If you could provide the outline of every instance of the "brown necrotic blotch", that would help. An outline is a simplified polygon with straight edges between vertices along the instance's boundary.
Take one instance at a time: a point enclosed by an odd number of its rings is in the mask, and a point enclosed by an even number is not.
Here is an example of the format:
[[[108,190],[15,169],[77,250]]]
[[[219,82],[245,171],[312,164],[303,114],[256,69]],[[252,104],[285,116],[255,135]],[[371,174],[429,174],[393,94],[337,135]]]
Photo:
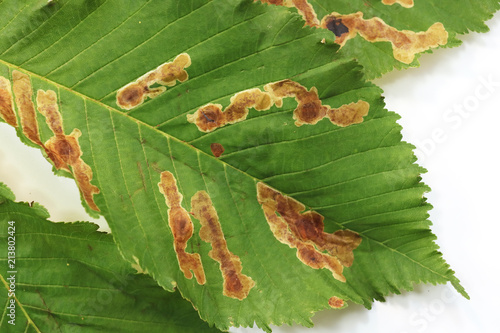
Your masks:
[[[372,42],[386,41],[391,42],[395,59],[401,62],[408,64],[414,60],[415,54],[434,48],[447,43],[448,35],[442,23],[434,23],[426,32],[415,32],[407,30],[398,30],[388,25],[381,19],[377,17],[365,20],[362,12],[344,15],[335,12],[323,17],[320,27],[331,30],[337,35],[335,42],[341,46],[344,46],[347,40],[353,38],[358,34],[367,41]]]
[[[267,93],[255,88],[239,92],[231,97],[229,106],[222,112],[222,105],[218,104],[208,104],[200,108],[193,115],[186,115],[189,122],[196,124],[200,131],[206,132],[210,132],[220,127],[242,121],[246,119],[249,112],[249,108],[253,108],[259,111],[268,110],[273,104],[272,97]]]
[[[264,86],[264,89],[272,95],[276,105],[281,106],[282,104],[282,99],[288,97],[294,97],[298,104],[297,108],[293,111],[293,118],[297,127],[305,124],[313,125],[325,117],[327,112],[331,108],[327,105],[323,105],[318,95],[317,89],[313,87],[308,91],[306,88],[298,83],[291,80],[283,80],[278,82],[268,84]]]
[[[202,226],[199,232],[201,239],[211,244],[212,249],[209,253],[210,257],[219,263],[223,278],[223,295],[233,298],[241,300],[247,297],[251,289],[254,287],[255,283],[250,277],[241,273],[242,269],[240,258],[236,255],[229,251],[219,220],[217,213],[207,192],[203,191],[199,191],[192,197],[191,204],[192,214],[199,220]]]
[[[0,76],[0,115],[5,122],[14,127],[18,127],[17,120],[13,106],[13,97],[11,87],[11,82],[3,76]]]
[[[315,269],[325,268],[331,271],[334,278],[345,283],[345,278],[342,273],[344,267],[350,267],[354,259],[353,251],[361,242],[361,237],[356,233],[349,230],[339,230],[332,234],[324,232],[323,216],[313,211],[305,211],[305,206],[294,199],[283,195],[260,181],[257,185],[257,199],[261,205],[270,228],[277,240],[284,244],[297,249],[297,256],[301,262]]]
[[[147,97],[154,98],[166,90],[165,86],[174,86],[176,81],[185,82],[188,78],[188,74],[184,69],[191,65],[191,61],[190,56],[186,53],[182,53],[175,58],[172,62],[165,63],[159,66],[155,69],[145,74],[133,82],[128,84],[117,91],[117,105],[123,109],[129,110],[142,104]],[[152,85],[158,83],[164,86],[151,88]]]
[[[199,254],[186,252],[187,243],[192,236],[194,227],[188,212],[181,206],[182,196],[178,190],[176,181],[172,173],[168,171],[161,172],[161,180],[158,184],[160,192],[164,195],[166,203],[169,208],[168,213],[169,226],[172,232],[174,239],[174,249],[176,253],[180,269],[183,271],[184,275],[187,279],[192,279],[192,270],[199,285],[205,284],[206,280],[202,262]]]
[[[315,124],[324,118],[329,118],[332,123],[341,126],[346,126],[362,122],[369,109],[369,103],[361,101],[342,106],[336,110],[327,105],[323,105],[318,95],[317,89],[313,86],[310,90],[298,83],[288,79],[280,81],[266,84],[263,91],[257,88],[250,89],[236,93],[230,100],[230,105],[223,110],[221,104],[208,104],[200,108],[193,114],[187,116],[188,121],[195,124],[201,132],[210,132],[218,128],[245,120],[251,107],[258,111],[268,110],[273,104],[281,108],[283,104],[283,98],[294,97],[298,104],[293,113],[293,117],[296,126],[301,126],[305,124],[311,125]]]
[[[81,192],[83,197],[90,208],[96,211],[100,211],[94,201],[93,196],[100,192],[98,188],[90,183],[93,176],[91,168],[81,159],[82,153],[79,144],[78,139],[81,135],[81,131],[75,128],[70,135],[65,135],[64,132],[61,115],[58,109],[57,96],[55,92],[51,90],[44,91],[39,89],[37,92],[37,107],[39,112],[45,117],[46,121],[54,136],[48,139],[43,146],[48,156],[54,163],[56,169],[64,169],[72,173]]]
[[[20,118],[23,134],[34,143],[42,147],[43,147],[40,137],[34,104],[32,98],[33,93],[31,83],[29,76],[18,71],[14,70],[12,74],[13,84],[13,89],[19,117]]]

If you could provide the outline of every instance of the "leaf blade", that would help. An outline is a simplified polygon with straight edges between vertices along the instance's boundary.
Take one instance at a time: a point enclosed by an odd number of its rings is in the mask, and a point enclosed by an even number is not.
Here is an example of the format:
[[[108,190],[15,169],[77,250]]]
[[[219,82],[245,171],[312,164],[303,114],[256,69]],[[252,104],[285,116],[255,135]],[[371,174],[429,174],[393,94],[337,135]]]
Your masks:
[[[199,54],[208,54],[201,47],[188,70],[190,78],[128,113],[117,110],[113,91],[166,61],[164,54],[147,66],[132,61],[135,71],[106,82],[92,75],[92,87],[73,89],[75,77],[67,76],[60,80],[54,75],[30,73],[36,87],[59,90],[66,130],[77,128],[85,132],[80,139],[84,153],[81,157],[94,169],[95,183],[103,193],[95,197],[110,226],[123,256],[132,262],[137,258],[140,266],[154,277],[163,288],[170,289],[177,285],[184,295],[195,303],[204,318],[220,327],[257,325],[266,329],[270,323],[278,324],[295,321],[308,326],[312,312],[327,307],[329,298],[335,296],[370,306],[373,299],[381,299],[389,293],[412,288],[410,281],[445,282],[454,278],[438,252],[431,253],[440,274],[434,275],[422,268],[415,277],[408,274],[384,276],[384,271],[401,261],[405,271],[417,270],[413,260],[391,259],[392,247],[383,246],[375,232],[392,236],[383,226],[387,223],[402,224],[414,218],[421,229],[428,228],[427,211],[430,207],[421,198],[427,188],[420,184],[419,174],[423,170],[415,166],[411,146],[401,142],[400,128],[396,123],[397,116],[385,110],[378,88],[364,82],[362,69],[354,63],[331,54],[333,47],[319,43],[324,33],[300,28],[301,22],[282,8],[254,7],[248,1],[236,9],[218,0],[219,7],[210,7],[211,14],[222,8],[236,13],[230,26],[244,31],[252,21],[256,28],[264,30],[259,22],[270,14],[280,13],[282,24],[260,39],[242,32],[242,36],[258,44],[243,53],[231,54],[238,47],[222,48],[231,38],[216,31],[214,37],[217,52],[204,58]],[[198,286],[194,280],[186,279],[180,270],[172,247],[173,237],[168,225],[167,208],[157,186],[160,173],[166,170],[172,172],[178,181],[184,208],[190,209],[190,198],[201,189],[209,193],[220,218],[229,248],[243,262],[243,273],[254,277],[258,284],[244,301],[228,299],[222,295],[222,277],[217,263],[209,258],[210,246],[195,233],[190,242],[189,251],[201,253],[210,286]],[[367,232],[370,224],[381,223],[355,252],[355,266],[344,270],[350,284],[339,283],[323,270],[313,270],[296,259],[296,251],[278,242],[270,231],[257,200],[256,184],[263,181],[322,213],[327,220],[327,232],[347,226],[357,232]],[[309,88],[316,87],[323,102],[336,107],[362,97],[370,102],[371,109],[363,124],[339,129],[325,119],[316,125],[297,128],[292,124],[293,101],[286,100],[283,108],[257,113],[251,109],[249,119],[208,134],[200,133],[195,126],[186,122],[185,115],[204,103],[218,101],[228,103],[233,92],[289,77]],[[292,54],[294,61],[273,72],[268,70],[276,59],[269,57],[257,57],[268,51],[277,56]],[[221,142],[227,151],[218,159],[211,156],[210,143],[214,141]],[[379,269],[369,269],[371,248],[382,252]],[[210,79],[217,73],[232,73],[214,85]],[[424,240],[432,249],[436,249],[432,237],[425,235]],[[314,54],[299,53],[305,46],[318,50]],[[241,71],[253,67],[264,60],[264,69]],[[278,265],[281,259],[288,262],[289,272]],[[195,99],[182,90],[196,91]],[[407,190],[407,196],[400,196],[398,190]],[[6,61],[6,71],[15,67]],[[376,276],[382,276],[386,281],[378,282]],[[195,231],[201,228],[195,219]],[[286,315],[289,311],[295,314],[293,318]],[[411,234],[412,228],[402,229]]]

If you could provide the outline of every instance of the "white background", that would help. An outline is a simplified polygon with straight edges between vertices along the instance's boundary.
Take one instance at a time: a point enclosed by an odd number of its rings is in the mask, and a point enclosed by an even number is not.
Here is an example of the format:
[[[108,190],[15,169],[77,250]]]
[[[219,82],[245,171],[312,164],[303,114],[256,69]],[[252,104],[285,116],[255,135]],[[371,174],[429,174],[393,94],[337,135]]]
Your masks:
[[[372,332],[424,333],[461,332],[499,332],[498,324],[500,292],[500,284],[498,280],[500,221],[499,213],[500,183],[498,156],[500,136],[500,14],[487,23],[492,30],[485,34],[473,34],[461,37],[465,44],[458,48],[437,50],[431,55],[422,55],[420,68],[390,73],[375,82],[384,89],[388,109],[401,114],[404,139],[418,147],[419,163],[429,170],[422,178],[433,190],[427,194],[429,202],[435,207],[431,212],[432,227],[445,258],[454,270],[471,297],[468,302],[449,286],[417,285],[413,292],[388,296],[385,303],[375,302],[371,311],[354,304],[343,310],[322,311],[314,316],[315,329],[309,330],[298,326],[274,328],[274,332]],[[6,183],[21,201],[37,201],[49,210],[53,221],[92,220],[81,207],[79,194],[74,181],[52,175],[50,164],[43,159],[39,150],[23,146],[11,127],[0,123],[0,181]],[[236,333],[261,331],[257,329],[240,328],[230,330]],[[105,221],[101,218],[98,223],[105,225]]]

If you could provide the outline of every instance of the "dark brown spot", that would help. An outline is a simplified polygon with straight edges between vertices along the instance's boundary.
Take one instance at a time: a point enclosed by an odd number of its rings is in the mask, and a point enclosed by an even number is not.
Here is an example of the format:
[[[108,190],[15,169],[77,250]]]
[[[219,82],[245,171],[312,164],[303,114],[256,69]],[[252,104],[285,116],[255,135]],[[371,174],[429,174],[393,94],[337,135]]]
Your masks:
[[[224,150],[224,148],[221,144],[217,143],[212,143],[210,146],[212,153],[215,157],[219,157],[223,154]]]
[[[346,26],[342,23],[342,19],[338,19],[332,16],[326,23],[326,28],[331,31],[338,37],[345,33],[348,33],[349,30],[347,26]]]

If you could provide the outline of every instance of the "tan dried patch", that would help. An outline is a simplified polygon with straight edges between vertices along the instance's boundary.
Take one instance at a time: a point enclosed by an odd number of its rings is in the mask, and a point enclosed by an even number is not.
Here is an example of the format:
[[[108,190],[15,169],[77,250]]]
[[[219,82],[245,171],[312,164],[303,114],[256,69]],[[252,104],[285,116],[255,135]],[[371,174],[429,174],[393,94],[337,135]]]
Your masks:
[[[101,191],[91,183],[93,175],[91,168],[81,158],[82,152],[77,139],[81,136],[80,130],[75,128],[70,135],[65,135],[63,127],[61,115],[58,109],[57,96],[55,92],[51,90],[44,91],[38,89],[37,96],[37,107],[39,112],[44,116],[49,127],[54,135],[42,145],[46,151],[49,158],[53,161],[56,168],[68,170],[72,173],[81,192],[85,200],[90,208],[96,211],[100,211],[94,201],[93,196]]]
[[[35,108],[32,99],[33,92],[29,76],[18,71],[14,70],[12,74],[13,80],[13,89],[19,117],[20,117],[21,124],[24,135],[30,140],[39,146],[43,147],[40,137],[36,117]]]
[[[367,115],[369,111],[369,104],[365,101],[360,100],[357,102],[344,105],[338,108],[335,108],[328,110],[327,114],[331,122],[339,126],[344,127],[354,124],[357,124],[363,122],[363,117]]]
[[[182,196],[178,190],[175,178],[172,173],[165,171],[161,173],[161,180],[158,184],[160,192],[165,196],[165,200],[168,207],[168,215],[169,225],[174,237],[174,248],[177,255],[179,266],[188,280],[193,278],[192,270],[199,285],[205,284],[206,279],[201,259],[199,254],[186,252],[187,243],[192,236],[194,227],[188,212],[181,206]]]
[[[329,299],[328,304],[333,308],[341,308],[345,305],[344,300],[341,299],[335,296],[334,296]]]
[[[0,115],[5,122],[10,125],[16,127],[18,126],[16,117],[13,106],[14,105],[12,92],[11,87],[11,82],[6,78],[0,75]]]
[[[321,27],[333,31],[336,36],[335,42],[343,47],[348,39],[354,38],[358,34],[369,42],[387,41],[391,42],[395,59],[404,63],[408,64],[412,62],[416,54],[424,51],[447,43],[448,34],[445,29],[442,23],[438,22],[434,24],[425,32],[415,32],[407,30],[400,31],[386,24],[384,21],[377,17],[366,20],[364,20],[362,11],[347,15],[343,15],[336,13],[332,13],[324,17],[321,22]]]
[[[264,85],[264,92],[257,88],[246,90],[236,94],[230,99],[231,103],[223,112],[221,104],[208,104],[200,108],[193,114],[187,116],[188,121],[195,124],[200,131],[208,133],[218,128],[245,120],[249,112],[249,108],[253,108],[258,111],[268,110],[274,103],[278,108],[283,105],[282,98],[294,97],[298,104],[297,108],[293,111],[293,118],[296,126],[301,126],[305,124],[313,125],[327,116],[333,123],[340,126],[345,126],[356,123],[362,122],[364,116],[368,113],[369,105],[367,102],[361,101],[344,106],[338,109],[332,109],[327,105],[323,105],[318,95],[317,89],[313,87],[308,91],[305,87],[296,82],[288,79]],[[347,121],[348,116],[351,116],[352,122]]]
[[[272,94],[278,106],[282,104],[282,98],[289,97],[294,97],[298,104],[297,108],[293,111],[293,118],[296,126],[301,126],[304,124],[308,124],[313,125],[325,117],[327,112],[330,108],[328,105],[323,105],[318,95],[317,89],[313,86],[308,92],[307,89],[298,83],[290,80],[284,80],[277,82],[268,84],[263,88]]]
[[[175,58],[172,62],[165,63],[159,66],[155,69],[145,74],[132,83],[130,83],[118,90],[117,95],[117,105],[123,109],[129,110],[142,104],[147,97],[154,98],[166,90],[165,86],[175,86],[176,81],[183,82],[188,79],[188,75],[184,68],[191,66],[191,61],[190,56],[186,53],[182,53]],[[151,85],[158,83],[164,86],[151,89]]]
[[[211,132],[217,128],[222,127],[228,124],[233,124],[244,120],[248,117],[249,108],[254,108],[259,111],[267,110],[273,105],[273,101],[269,93],[263,92],[259,88],[255,88],[239,92],[231,97],[229,106],[222,112],[222,105],[218,104],[208,104],[200,108],[193,114],[187,116],[188,121],[197,125],[200,131],[207,132]]]
[[[413,0],[382,0],[382,3],[386,5],[392,5],[396,3],[399,3],[402,7],[409,8],[413,7],[414,5],[414,4]]]
[[[313,211],[305,211],[305,206],[294,199],[283,195],[260,181],[257,185],[257,199],[261,205],[271,230],[277,240],[293,248],[297,248],[297,257],[305,264],[314,269],[326,268],[330,270],[334,278],[345,283],[345,278],[342,273],[344,267],[350,267],[354,259],[353,251],[361,242],[361,237],[356,233],[349,230],[339,230],[332,234],[324,232],[323,216]]]
[[[298,11],[303,17],[307,25],[313,27],[318,27],[330,30],[336,35],[336,43],[343,46],[347,40],[355,37],[358,33],[365,39],[371,42],[386,41],[391,42],[395,59],[399,61],[407,64],[411,63],[414,59],[415,54],[446,44],[448,38],[448,34],[442,23],[438,22],[433,24],[426,32],[415,32],[407,30],[400,31],[388,25],[381,19],[377,17],[366,20],[363,19],[363,14],[359,12],[347,15],[341,15],[335,12],[327,15],[319,22],[313,7],[305,0],[261,0],[261,2],[288,7],[296,7]],[[392,5],[397,3],[406,8],[410,8],[414,6],[414,0],[381,0],[384,5]]]
[[[309,4],[307,0],[261,0],[262,3],[266,3],[288,7],[295,7],[298,11],[298,13],[302,16],[306,23],[306,25],[313,26],[319,26],[319,21],[315,11],[311,4]]]
[[[219,143],[212,143],[210,146],[212,154],[217,158],[221,156],[225,150],[223,146]]]
[[[191,202],[192,212],[195,218],[199,220],[202,226],[200,230],[200,235],[201,239],[211,244],[212,249],[209,253],[210,257],[219,263],[223,278],[223,295],[241,300],[247,297],[251,289],[255,286],[255,282],[248,276],[241,273],[242,269],[240,258],[229,251],[223,232],[221,228],[218,216],[209,196],[205,191],[198,191],[192,198]]]

